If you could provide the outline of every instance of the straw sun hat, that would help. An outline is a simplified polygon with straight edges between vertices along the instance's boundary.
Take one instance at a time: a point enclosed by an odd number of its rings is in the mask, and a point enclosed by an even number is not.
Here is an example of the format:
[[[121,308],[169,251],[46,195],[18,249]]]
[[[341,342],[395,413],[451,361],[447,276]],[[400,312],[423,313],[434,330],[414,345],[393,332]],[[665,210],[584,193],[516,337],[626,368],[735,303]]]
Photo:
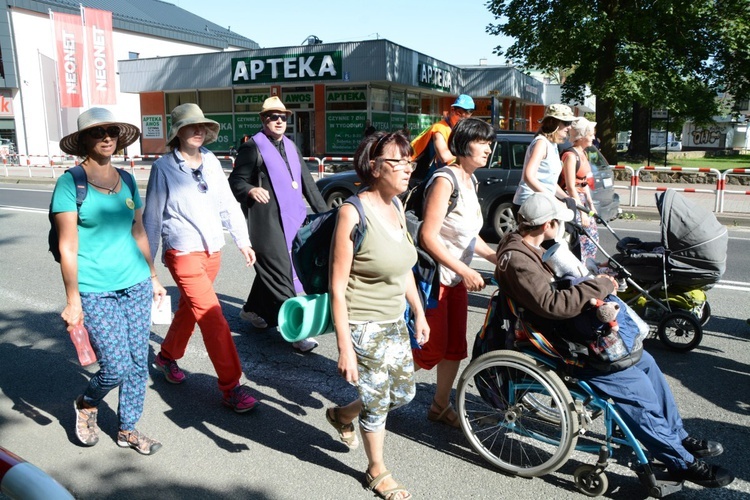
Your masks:
[[[79,143],[80,134],[89,129],[99,126],[107,127],[111,125],[120,127],[120,133],[117,139],[117,144],[116,149],[121,150],[135,142],[139,138],[140,133],[137,127],[131,124],[122,122],[117,120],[112,112],[106,109],[98,107],[93,107],[80,114],[77,120],[77,131],[62,138],[59,144],[61,150],[67,154],[81,156],[87,153],[81,150]]]
[[[188,125],[203,124],[206,128],[206,134],[203,146],[216,141],[220,128],[220,124],[213,120],[206,118],[198,105],[193,103],[185,103],[174,108],[171,113],[171,126],[168,134],[167,143],[170,143],[177,135],[181,128]]]

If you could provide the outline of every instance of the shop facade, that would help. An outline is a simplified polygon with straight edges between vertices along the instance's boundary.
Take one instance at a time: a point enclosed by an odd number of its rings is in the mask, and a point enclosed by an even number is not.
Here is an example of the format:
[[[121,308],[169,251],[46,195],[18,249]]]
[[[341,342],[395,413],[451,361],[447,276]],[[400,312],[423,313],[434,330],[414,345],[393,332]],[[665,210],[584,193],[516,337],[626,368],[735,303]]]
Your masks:
[[[163,153],[171,108],[186,102],[197,103],[208,116],[221,124],[219,139],[209,147],[221,153],[239,145],[243,136],[255,134],[261,127],[259,114],[263,101],[270,96],[279,96],[292,113],[286,134],[298,145],[305,156],[339,156],[352,154],[368,125],[387,131],[403,130],[412,137],[442,117],[458,94],[465,93],[473,96],[477,107],[474,115],[492,122],[502,129],[532,130],[533,117],[544,107],[543,94],[544,84],[512,67],[457,67],[385,40],[275,48],[118,61],[121,92],[139,94],[143,130],[142,149],[144,154]]]

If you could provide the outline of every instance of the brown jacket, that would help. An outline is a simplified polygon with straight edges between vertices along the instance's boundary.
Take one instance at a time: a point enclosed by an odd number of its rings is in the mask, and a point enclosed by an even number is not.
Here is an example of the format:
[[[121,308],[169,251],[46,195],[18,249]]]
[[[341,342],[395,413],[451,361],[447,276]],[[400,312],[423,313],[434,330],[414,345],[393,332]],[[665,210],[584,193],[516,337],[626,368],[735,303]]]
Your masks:
[[[591,298],[603,299],[615,290],[612,283],[608,278],[596,278],[584,281],[567,289],[559,290],[553,286],[554,276],[550,269],[542,262],[543,249],[535,249],[524,243],[520,234],[514,232],[504,238],[498,247],[495,277],[502,291],[515,301],[518,306],[524,309],[524,319],[545,334],[552,332],[567,320],[581,313]],[[566,339],[577,341],[585,340],[565,334]]]

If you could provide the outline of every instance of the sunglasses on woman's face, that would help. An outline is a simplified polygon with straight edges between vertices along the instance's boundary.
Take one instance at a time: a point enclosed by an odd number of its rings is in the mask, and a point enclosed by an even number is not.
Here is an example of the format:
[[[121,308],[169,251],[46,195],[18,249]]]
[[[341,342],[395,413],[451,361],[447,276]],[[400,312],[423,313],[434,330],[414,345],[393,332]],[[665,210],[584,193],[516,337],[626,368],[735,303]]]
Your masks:
[[[102,139],[106,136],[109,136],[111,138],[117,138],[121,133],[120,127],[116,126],[110,126],[105,128],[100,126],[94,127],[86,131],[89,136],[95,139]]]

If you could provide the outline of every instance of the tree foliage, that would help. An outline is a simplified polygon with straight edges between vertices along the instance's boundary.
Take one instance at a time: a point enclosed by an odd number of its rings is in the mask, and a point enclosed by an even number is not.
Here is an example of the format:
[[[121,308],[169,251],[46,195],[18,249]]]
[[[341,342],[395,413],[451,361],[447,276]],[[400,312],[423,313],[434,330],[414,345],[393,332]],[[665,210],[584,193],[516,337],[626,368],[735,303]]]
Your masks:
[[[497,23],[488,25],[487,33],[512,37],[516,40],[504,53],[525,68],[552,72],[562,68],[576,68],[562,86],[564,98],[581,100],[587,85],[597,97],[598,131],[603,140],[604,153],[614,158],[615,110],[631,108],[636,103],[640,109],[668,108],[673,115],[701,122],[709,121],[717,112],[717,93],[728,93],[740,101],[750,94],[750,1],[743,0],[578,0],[489,0],[487,6]],[[495,53],[503,54],[502,47],[496,47]]]

